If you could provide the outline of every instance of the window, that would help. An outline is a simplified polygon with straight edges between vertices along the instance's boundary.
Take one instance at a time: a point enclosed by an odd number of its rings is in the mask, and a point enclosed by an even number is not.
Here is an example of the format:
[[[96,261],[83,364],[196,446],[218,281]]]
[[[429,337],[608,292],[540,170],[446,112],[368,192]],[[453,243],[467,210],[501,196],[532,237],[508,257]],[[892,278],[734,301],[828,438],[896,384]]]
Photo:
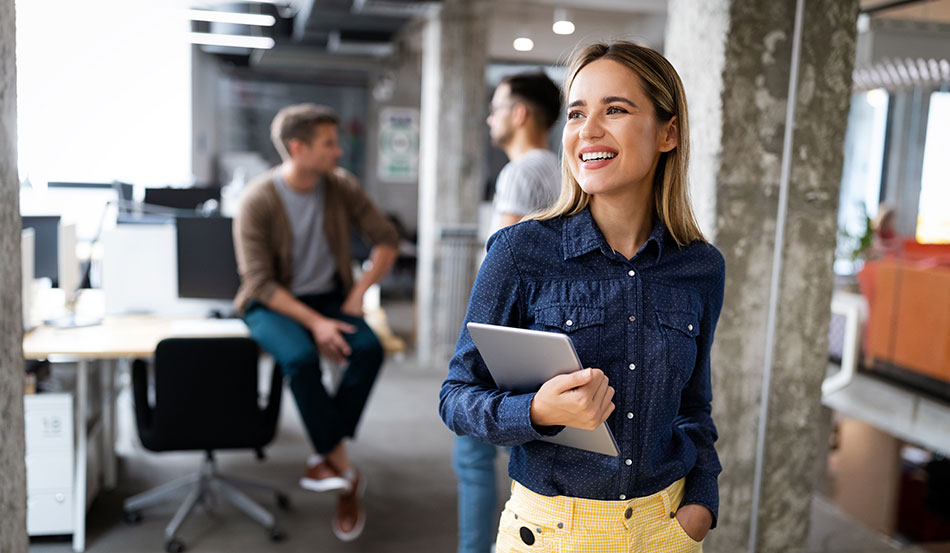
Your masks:
[[[920,198],[916,231],[916,241],[923,243],[950,243],[950,159],[947,155],[950,150],[950,92],[938,91],[931,94],[924,152]]]
[[[42,187],[46,181],[109,182],[115,179],[138,184],[165,185],[191,181],[191,82],[190,45],[187,38],[188,25],[181,2],[160,0],[100,0],[88,2],[16,0],[18,160],[21,181],[26,178]]]
[[[861,248],[861,239],[868,230],[868,221],[876,216],[879,203],[889,96],[883,88],[853,94],[848,119],[838,217],[839,234],[835,265],[835,273],[843,275],[854,274],[858,268],[855,264],[855,253]]]

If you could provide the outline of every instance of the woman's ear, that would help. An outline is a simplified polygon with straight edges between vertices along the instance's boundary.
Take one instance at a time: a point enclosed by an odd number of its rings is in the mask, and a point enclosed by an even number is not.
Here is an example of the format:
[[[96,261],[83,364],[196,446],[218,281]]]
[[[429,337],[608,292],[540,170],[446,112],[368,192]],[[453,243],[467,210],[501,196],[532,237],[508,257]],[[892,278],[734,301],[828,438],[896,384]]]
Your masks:
[[[678,146],[678,121],[676,116],[673,116],[670,120],[665,123],[661,131],[661,138],[659,146],[659,152],[668,152],[674,149]]]

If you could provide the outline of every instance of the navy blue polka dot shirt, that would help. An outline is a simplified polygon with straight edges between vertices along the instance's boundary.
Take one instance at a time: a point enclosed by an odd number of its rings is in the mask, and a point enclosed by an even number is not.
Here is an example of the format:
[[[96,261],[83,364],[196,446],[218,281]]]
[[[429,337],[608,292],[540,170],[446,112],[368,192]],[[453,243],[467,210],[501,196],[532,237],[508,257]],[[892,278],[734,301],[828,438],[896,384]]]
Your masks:
[[[619,458],[536,440],[560,429],[533,426],[528,415],[534,394],[503,392],[496,387],[464,324],[440,394],[440,416],[452,431],[499,445],[512,446],[509,476],[539,494],[571,496],[603,500],[624,500],[653,494],[686,477],[684,503],[707,506],[717,520],[719,459],[714,447],[717,432],[711,417],[710,348],[723,301],[724,261],[716,247],[698,241],[680,248],[661,222],[656,224],[648,240],[630,261],[610,248],[587,209],[575,215],[544,221],[528,221],[500,230],[489,239],[488,250],[472,291],[465,321],[567,333],[573,342],[583,366],[603,369],[615,391],[615,410],[607,421],[619,445]]]

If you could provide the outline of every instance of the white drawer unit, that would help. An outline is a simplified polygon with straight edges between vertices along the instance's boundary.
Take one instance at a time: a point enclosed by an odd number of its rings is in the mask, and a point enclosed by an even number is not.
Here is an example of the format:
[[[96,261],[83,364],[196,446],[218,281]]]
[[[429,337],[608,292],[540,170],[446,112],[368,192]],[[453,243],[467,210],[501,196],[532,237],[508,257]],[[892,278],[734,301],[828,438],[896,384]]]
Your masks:
[[[71,491],[29,491],[27,503],[27,527],[29,535],[44,535],[67,534],[72,533],[74,520],[73,515],[73,497]]]
[[[27,530],[30,535],[68,534],[74,532],[73,495],[75,473],[74,460],[73,394],[48,393],[24,396],[26,443],[27,503]]]

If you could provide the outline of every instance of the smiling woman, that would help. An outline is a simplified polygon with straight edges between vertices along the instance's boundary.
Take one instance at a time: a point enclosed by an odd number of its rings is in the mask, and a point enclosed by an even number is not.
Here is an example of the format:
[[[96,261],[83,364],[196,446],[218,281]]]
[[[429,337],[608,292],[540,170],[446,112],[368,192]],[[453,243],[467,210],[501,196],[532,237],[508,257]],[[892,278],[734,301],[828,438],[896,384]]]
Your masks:
[[[654,50],[629,42],[590,45],[574,56],[565,83],[567,118],[563,133],[562,189],[555,206],[494,235],[473,289],[465,321],[569,333],[585,370],[552,378],[531,393],[504,392],[496,388],[464,324],[440,396],[440,416],[454,432],[512,448],[509,472],[514,480],[511,497],[502,515],[496,551],[639,551],[696,552],[716,521],[720,465],[714,445],[718,435],[711,417],[710,350],[723,299],[724,263],[721,254],[704,240],[694,219],[687,192],[688,120],[682,83],[670,63]],[[538,440],[558,433],[566,426],[592,430],[606,421],[617,440],[620,456],[612,457]],[[581,332],[574,313],[589,313]]]

